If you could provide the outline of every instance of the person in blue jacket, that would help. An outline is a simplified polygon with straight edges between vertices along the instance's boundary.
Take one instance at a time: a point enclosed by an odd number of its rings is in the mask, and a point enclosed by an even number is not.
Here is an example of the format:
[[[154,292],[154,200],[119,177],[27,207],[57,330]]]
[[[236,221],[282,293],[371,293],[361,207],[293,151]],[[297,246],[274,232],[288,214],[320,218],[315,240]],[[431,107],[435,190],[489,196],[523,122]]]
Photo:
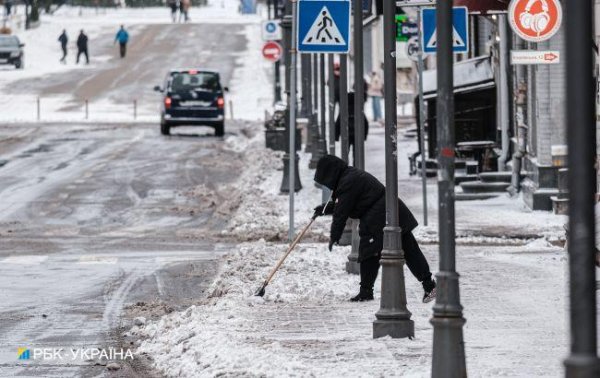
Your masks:
[[[123,25],[121,25],[121,26],[115,37],[115,43],[118,42],[120,47],[120,58],[124,58],[126,54],[126,47],[129,39],[129,35],[127,31],[125,30]]]

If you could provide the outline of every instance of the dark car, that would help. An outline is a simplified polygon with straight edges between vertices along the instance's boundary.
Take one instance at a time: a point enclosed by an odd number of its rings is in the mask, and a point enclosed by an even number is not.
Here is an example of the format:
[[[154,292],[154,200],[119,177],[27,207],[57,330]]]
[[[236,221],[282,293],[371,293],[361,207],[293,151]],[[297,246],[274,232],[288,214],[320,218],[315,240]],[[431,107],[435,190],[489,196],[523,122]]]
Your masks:
[[[3,64],[14,65],[18,69],[24,68],[24,54],[23,50],[24,44],[20,43],[19,39],[15,36],[9,35],[0,35],[0,65]]]
[[[198,125],[214,127],[216,136],[224,136],[224,121],[225,109],[224,92],[229,89],[222,87],[218,72],[192,69],[187,70],[171,70],[165,80],[163,87],[157,86],[153,89],[164,94],[161,109],[161,133],[169,136],[171,127],[180,126],[191,126]]]

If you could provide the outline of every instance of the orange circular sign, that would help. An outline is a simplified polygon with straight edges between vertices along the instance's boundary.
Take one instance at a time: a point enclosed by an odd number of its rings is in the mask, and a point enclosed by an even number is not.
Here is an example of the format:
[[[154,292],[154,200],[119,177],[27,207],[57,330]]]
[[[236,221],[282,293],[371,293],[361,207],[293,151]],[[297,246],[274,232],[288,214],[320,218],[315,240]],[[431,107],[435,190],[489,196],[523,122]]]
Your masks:
[[[511,27],[518,36],[525,40],[533,42],[538,42],[546,40],[550,38],[557,32],[561,25],[562,19],[562,8],[559,0],[512,0],[510,4],[508,14]]]

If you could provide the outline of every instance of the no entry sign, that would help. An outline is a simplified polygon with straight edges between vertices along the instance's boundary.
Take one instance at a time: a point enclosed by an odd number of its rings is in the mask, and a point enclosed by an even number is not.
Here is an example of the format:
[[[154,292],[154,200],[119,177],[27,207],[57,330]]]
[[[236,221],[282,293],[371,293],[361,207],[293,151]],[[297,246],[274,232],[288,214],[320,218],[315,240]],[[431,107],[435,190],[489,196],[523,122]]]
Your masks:
[[[262,51],[264,58],[270,61],[275,62],[279,61],[281,57],[282,51],[283,51],[281,46],[278,42],[271,41],[264,44]]]
[[[525,40],[533,42],[538,42],[546,40],[552,37],[559,30],[562,20],[562,8],[559,0],[512,0],[510,4],[508,14],[511,27],[518,36]]]

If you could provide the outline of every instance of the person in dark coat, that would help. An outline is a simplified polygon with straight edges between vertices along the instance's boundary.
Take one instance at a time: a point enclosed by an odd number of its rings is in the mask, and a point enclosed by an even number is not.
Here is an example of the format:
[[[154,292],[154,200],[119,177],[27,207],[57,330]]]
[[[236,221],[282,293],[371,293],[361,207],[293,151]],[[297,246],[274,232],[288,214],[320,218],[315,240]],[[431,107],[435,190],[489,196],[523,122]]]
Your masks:
[[[78,65],[81,54],[84,54],[86,59],[86,64],[89,64],[88,43],[88,38],[86,34],[85,35],[84,30],[81,30],[77,40],[77,46],[78,50],[76,62]]]
[[[354,92],[348,92],[348,130],[349,144],[348,149],[352,148],[353,164],[356,162],[356,156],[354,147],[355,139],[355,132],[354,121],[355,117],[354,112],[355,107],[354,104]],[[338,141],[340,140],[341,132],[341,119],[339,114],[335,123],[335,140]],[[364,138],[365,142],[367,139],[369,128],[369,123],[363,110],[363,116],[364,131],[365,133]]]
[[[66,58],[67,54],[67,50],[68,38],[66,32],[66,30],[63,30],[62,34],[59,36],[58,41],[60,42],[63,55],[61,59],[60,60],[61,63],[65,63]]]
[[[386,224],[385,186],[370,174],[362,170],[349,166],[340,158],[331,155],[327,155],[319,160],[315,174],[314,181],[332,190],[332,200],[315,208],[315,216],[326,215],[333,215],[330,234],[329,251],[340,240],[348,218],[359,219],[359,252],[358,261],[360,265],[360,292],[350,301],[362,301],[373,300],[373,287],[378,274],[380,257],[383,247],[384,228]],[[399,222],[402,232],[402,247],[404,251],[406,263],[412,274],[422,283],[424,290],[423,302],[427,303],[434,299],[436,294],[435,285],[428,263],[411,231],[417,227],[418,223],[414,216],[402,200],[398,199],[399,217]]]

